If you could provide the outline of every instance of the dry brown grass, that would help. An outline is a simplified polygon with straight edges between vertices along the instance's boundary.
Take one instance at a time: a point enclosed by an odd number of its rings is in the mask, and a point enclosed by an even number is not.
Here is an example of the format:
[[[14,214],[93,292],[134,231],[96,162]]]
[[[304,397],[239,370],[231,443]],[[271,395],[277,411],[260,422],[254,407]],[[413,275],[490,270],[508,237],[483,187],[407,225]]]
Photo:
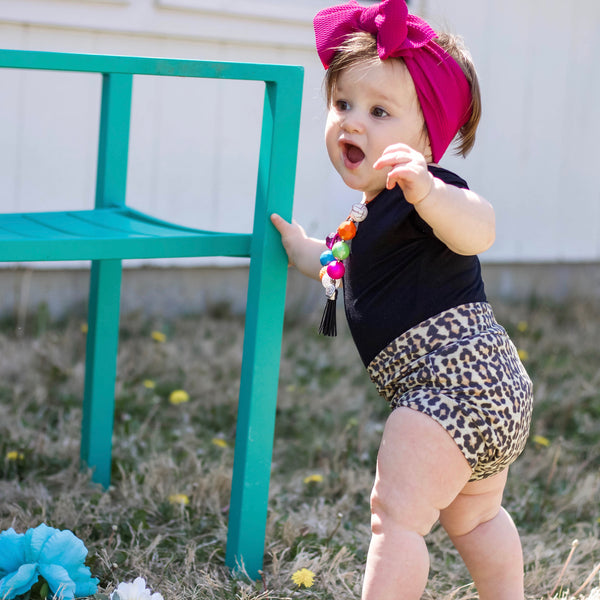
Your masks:
[[[101,592],[110,592],[118,582],[141,575],[168,600],[214,599],[273,600],[286,598],[359,599],[362,570],[369,537],[368,502],[377,447],[387,409],[371,387],[344,328],[337,342],[315,336],[313,322],[300,319],[286,323],[263,582],[232,576],[223,565],[243,325],[239,317],[218,313],[166,322],[133,316],[122,329],[115,429],[113,485],[106,493],[91,484],[77,466],[85,337],[77,317],[46,329],[30,318],[25,336],[18,338],[9,322],[0,334],[0,528],[22,531],[43,522],[74,531],[90,549],[89,565],[101,581]],[[505,501],[521,532],[525,554],[527,598],[600,600],[598,574],[577,592],[600,561],[600,391],[600,309],[579,302],[562,307],[533,302],[519,305],[496,304],[496,312],[519,348],[528,352],[526,363],[536,385],[536,408],[532,433],[547,438],[549,446],[532,440],[511,471]],[[477,597],[467,571],[441,529],[437,528],[427,537],[432,556],[430,581],[424,599],[463,600]],[[300,589],[290,580],[293,572],[305,566],[316,574],[314,586]],[[168,403],[169,392],[180,387],[190,393],[190,402],[174,406]],[[189,496],[188,506],[172,505],[168,496],[178,493]],[[152,329],[167,335],[166,343],[152,341]],[[322,475],[321,482],[304,483],[305,476]],[[227,441],[225,449],[212,442],[215,437]],[[6,457],[13,450],[23,455],[15,460]],[[157,384],[152,390],[143,385],[148,378]],[[579,541],[567,563],[573,540]]]

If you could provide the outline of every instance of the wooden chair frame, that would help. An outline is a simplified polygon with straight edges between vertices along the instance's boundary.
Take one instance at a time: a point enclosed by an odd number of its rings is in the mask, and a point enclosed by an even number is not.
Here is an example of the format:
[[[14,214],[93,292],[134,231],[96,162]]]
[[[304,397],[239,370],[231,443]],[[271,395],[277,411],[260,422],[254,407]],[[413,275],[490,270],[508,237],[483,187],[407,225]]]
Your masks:
[[[95,206],[93,210],[0,214],[0,261],[47,261],[92,260],[91,268],[81,446],[81,463],[93,469],[93,479],[106,487],[110,484],[122,264],[122,259],[206,256],[249,256],[250,265],[226,559],[231,568],[243,567],[254,578],[262,567],[277,394],[288,261],[269,216],[274,212],[291,219],[299,129],[303,70],[295,66],[9,50],[0,50],[0,68],[99,73],[103,77]],[[265,81],[265,90],[253,230],[245,234],[197,230],[160,220],[125,206],[132,88],[134,76],[160,76]]]

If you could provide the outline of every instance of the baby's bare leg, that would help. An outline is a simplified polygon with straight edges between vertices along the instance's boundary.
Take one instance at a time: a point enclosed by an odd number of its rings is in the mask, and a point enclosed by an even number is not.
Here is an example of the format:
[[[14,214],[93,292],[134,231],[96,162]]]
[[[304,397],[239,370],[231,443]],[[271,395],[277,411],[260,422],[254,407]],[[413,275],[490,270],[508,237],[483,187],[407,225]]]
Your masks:
[[[440,521],[464,560],[478,590],[480,600],[518,600],[524,597],[522,548],[517,530],[510,516],[501,506],[502,496],[507,477],[508,469],[487,479],[468,483],[450,506],[440,512]]]
[[[455,442],[441,426],[428,416],[407,408],[396,408],[388,418],[383,435],[378,457],[376,478],[371,498],[372,522],[372,536],[367,561],[362,600],[420,600],[426,584],[429,567],[429,557],[423,537],[438,519],[441,509],[449,505],[469,479],[472,470]]]

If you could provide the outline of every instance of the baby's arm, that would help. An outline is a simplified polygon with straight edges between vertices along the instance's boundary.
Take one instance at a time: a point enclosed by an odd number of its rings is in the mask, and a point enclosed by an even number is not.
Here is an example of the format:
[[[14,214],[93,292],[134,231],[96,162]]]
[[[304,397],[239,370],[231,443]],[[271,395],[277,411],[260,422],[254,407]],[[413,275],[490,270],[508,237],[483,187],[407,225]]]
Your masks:
[[[419,214],[432,228],[435,235],[456,253],[466,255],[475,255],[487,250],[495,240],[495,217],[493,207],[484,199],[473,191],[452,186],[433,176],[427,169],[427,163],[422,155],[405,144],[396,144],[388,147],[374,165],[376,169],[391,167],[387,180],[387,188],[391,189],[396,183],[400,185],[408,202],[412,203]]]
[[[290,265],[294,266],[305,275],[314,279],[319,280],[319,274],[321,267],[320,258],[320,254],[327,249],[324,241],[313,238],[309,238],[302,227],[295,221],[289,223],[277,214],[271,215],[271,221],[281,235],[283,245],[287,253]]]

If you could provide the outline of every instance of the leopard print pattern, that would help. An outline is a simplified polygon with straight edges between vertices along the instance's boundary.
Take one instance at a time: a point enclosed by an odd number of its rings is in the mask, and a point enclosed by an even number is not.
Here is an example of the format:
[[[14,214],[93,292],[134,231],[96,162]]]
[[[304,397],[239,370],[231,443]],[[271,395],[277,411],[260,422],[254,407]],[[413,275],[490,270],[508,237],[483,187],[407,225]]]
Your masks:
[[[485,302],[466,304],[443,312],[423,322],[404,333],[378,354],[368,366],[368,371],[380,394],[388,400],[392,409],[401,406],[410,408],[428,415],[441,425],[456,442],[472,468],[471,481],[480,480],[500,472],[512,463],[524,449],[529,431],[533,403],[532,384],[507,333],[495,320],[491,306]]]

